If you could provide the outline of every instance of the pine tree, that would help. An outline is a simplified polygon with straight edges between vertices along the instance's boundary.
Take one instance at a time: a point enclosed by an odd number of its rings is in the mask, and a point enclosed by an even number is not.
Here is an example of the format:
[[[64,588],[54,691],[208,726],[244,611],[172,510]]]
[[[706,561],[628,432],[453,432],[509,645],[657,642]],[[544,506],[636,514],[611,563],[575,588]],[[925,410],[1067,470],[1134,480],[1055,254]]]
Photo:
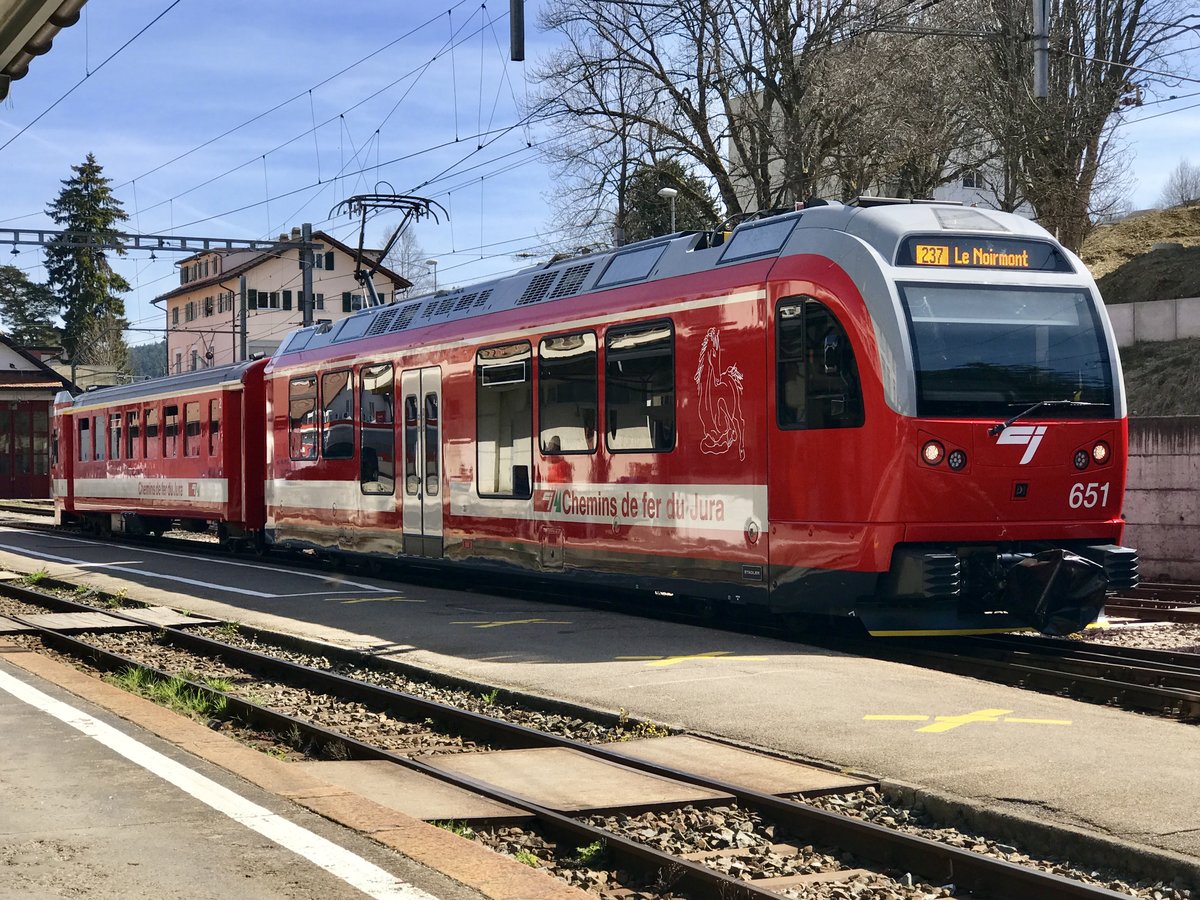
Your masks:
[[[55,346],[61,341],[61,331],[52,321],[59,311],[59,301],[45,286],[33,282],[18,268],[6,265],[0,267],[0,316],[3,320],[4,329],[11,339],[18,344],[29,346]]]
[[[57,295],[63,311],[63,344],[70,360],[80,363],[101,362],[90,358],[94,349],[102,350],[104,364],[123,370],[127,366],[128,349],[122,336],[127,325],[123,300],[118,294],[132,290],[127,280],[112,270],[105,251],[91,247],[71,247],[55,241],[46,247],[47,286]],[[73,235],[88,235],[99,241],[113,242],[117,224],[128,218],[93,155],[89,153],[83,164],[72,167],[73,177],[63,181],[63,188],[47,212],[54,222]]]
[[[679,191],[675,200],[676,214],[676,230],[705,230],[715,226],[718,218],[713,200],[703,180],[685,168],[678,159],[669,158],[638,166],[630,178],[626,202],[628,210],[624,224],[626,242],[638,241],[669,233],[671,220],[671,201],[658,195],[658,191],[666,186]]]

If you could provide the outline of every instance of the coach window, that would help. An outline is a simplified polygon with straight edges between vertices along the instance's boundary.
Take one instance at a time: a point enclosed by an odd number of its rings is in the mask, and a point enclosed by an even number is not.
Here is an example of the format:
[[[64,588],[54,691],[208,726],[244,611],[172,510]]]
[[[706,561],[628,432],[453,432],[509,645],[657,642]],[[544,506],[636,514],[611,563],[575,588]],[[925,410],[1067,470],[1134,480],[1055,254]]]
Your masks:
[[[321,379],[322,417],[322,454],[327,459],[348,459],[353,457],[355,449],[353,419],[353,379],[349,369],[324,374]]]
[[[159,425],[159,412],[156,406],[145,411],[145,459],[159,459],[161,455],[161,449]]]
[[[630,328],[610,329],[606,336],[606,441],[609,450],[615,452],[642,451],[662,452],[673,449],[675,434],[675,401],[673,351],[674,336],[671,322],[657,322]]]
[[[819,301],[809,297],[796,297],[783,301],[776,309],[777,387],[777,422],[782,429],[816,429],[858,427],[864,423],[861,388],[854,356],[846,331],[830,310]]]
[[[317,458],[316,428],[316,375],[292,379],[289,383],[289,455],[292,460],[311,460]]]
[[[541,453],[590,453],[596,450],[596,436],[598,401],[597,341],[592,332],[546,338],[539,344],[538,373],[539,415],[539,441]]]
[[[91,457],[91,449],[92,443],[91,438],[90,419],[85,416],[79,418],[78,423],[78,460],[82,462],[90,461]]]
[[[476,363],[477,450],[478,491],[480,495],[524,499],[530,497],[530,474],[532,463],[532,407],[531,346],[527,341],[479,350]]]
[[[211,458],[217,456],[220,424],[220,401],[217,399],[210,399],[208,431],[208,454]]]
[[[200,402],[191,402],[184,405],[184,455],[190,457],[199,456],[201,443]]]
[[[98,415],[94,417],[94,423],[95,459],[100,462],[106,458],[106,448],[107,442],[105,432],[106,415]]]
[[[118,412],[111,414],[110,428],[109,432],[110,448],[110,458],[116,460],[120,458],[123,415]]]
[[[388,363],[374,366],[364,366],[361,371],[360,422],[361,455],[360,472],[361,491],[365,494],[392,494],[394,490],[395,461],[393,424],[394,418],[394,379],[392,366]]]
[[[179,432],[180,428],[179,417],[179,405],[166,405],[163,410],[164,458],[176,458],[179,454]]]
[[[138,457],[139,441],[140,432],[139,427],[139,411],[129,411],[126,415],[126,459],[134,459]]]
[[[434,392],[426,392],[424,399],[424,414],[425,486],[426,496],[435,496],[439,494],[440,480],[439,460],[440,442],[440,423],[438,394]]]

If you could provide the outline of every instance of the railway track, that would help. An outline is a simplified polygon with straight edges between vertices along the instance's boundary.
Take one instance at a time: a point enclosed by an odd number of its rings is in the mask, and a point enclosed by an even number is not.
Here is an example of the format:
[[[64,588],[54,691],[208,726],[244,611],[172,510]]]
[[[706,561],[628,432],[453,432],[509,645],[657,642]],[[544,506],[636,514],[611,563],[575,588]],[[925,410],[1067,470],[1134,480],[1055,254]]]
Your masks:
[[[1147,621],[1180,623],[1185,624],[1200,624],[1200,585],[1160,583],[1145,583],[1135,590],[1124,593],[1110,599],[1105,606],[1107,615]]]
[[[1095,898],[1129,896],[1107,888],[833,813],[789,796],[770,795],[737,783],[737,775],[717,778],[631,756],[613,744],[593,743],[531,727],[498,715],[466,709],[394,687],[394,671],[360,655],[323,646],[318,651],[277,635],[219,627],[216,637],[178,626],[118,639],[109,631],[78,637],[44,625],[33,630],[40,642],[106,672],[141,671],[156,679],[180,678],[180,673],[216,667],[221,679],[185,677],[186,689],[213,698],[227,721],[280,736],[293,751],[300,747],[338,759],[379,760],[450,783],[521,811],[539,837],[538,847],[603,848],[608,884],[619,876],[639,890],[650,885],[655,896],[698,898],[778,898],[781,891],[816,882],[865,876],[879,878],[903,891],[905,873],[918,880],[911,896],[949,896],[934,886],[954,883],[955,891],[981,897]],[[690,844],[668,853],[651,845],[644,822],[654,811],[619,810],[619,815],[569,815],[486,781],[453,773],[435,763],[449,750],[557,748],[634,769],[732,799],[721,821],[733,815],[759,822],[767,846],[715,850]],[[364,709],[375,723],[382,718],[414,724],[426,738],[418,749],[393,739],[406,728],[392,729],[384,741],[379,730],[328,725],[330,707]],[[96,607],[11,584],[0,585],[9,617],[23,607],[95,613]],[[809,861],[806,872],[779,877],[763,862],[790,852]],[[132,629],[146,627],[119,609],[104,609]],[[622,724],[600,722],[601,733]]]

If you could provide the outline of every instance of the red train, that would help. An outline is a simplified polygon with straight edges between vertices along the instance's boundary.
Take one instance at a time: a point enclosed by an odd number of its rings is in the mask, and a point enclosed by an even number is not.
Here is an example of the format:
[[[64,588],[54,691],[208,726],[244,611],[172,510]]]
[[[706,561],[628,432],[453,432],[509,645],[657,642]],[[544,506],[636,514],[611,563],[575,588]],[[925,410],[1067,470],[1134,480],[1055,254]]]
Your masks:
[[[362,311],[349,319],[294,331],[272,359],[62,398],[56,409],[53,471],[60,519],[157,533],[172,519],[216,525],[226,540],[388,558],[409,558],[605,583],[705,605],[751,604],[776,612],[857,616],[874,635],[998,630],[1026,624],[1054,634],[1077,630],[1098,617],[1106,591],[1137,584],[1137,554],[1122,545],[1127,426],[1117,347],[1093,281],[1083,265],[1039,227],[1014,215],[938,204],[863,201],[824,205],[742,224],[730,234],[685,233],[549,264],[483,284]]]

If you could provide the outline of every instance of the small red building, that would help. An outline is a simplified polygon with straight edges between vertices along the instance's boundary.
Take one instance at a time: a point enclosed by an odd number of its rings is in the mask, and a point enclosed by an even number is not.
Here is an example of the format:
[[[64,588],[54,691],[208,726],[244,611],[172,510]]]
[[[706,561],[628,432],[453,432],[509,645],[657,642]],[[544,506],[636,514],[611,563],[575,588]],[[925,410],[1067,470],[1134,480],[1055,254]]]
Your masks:
[[[49,421],[54,397],[58,391],[75,389],[72,382],[57,373],[30,352],[18,346],[7,337],[0,333],[0,499],[50,498],[49,449]]]

